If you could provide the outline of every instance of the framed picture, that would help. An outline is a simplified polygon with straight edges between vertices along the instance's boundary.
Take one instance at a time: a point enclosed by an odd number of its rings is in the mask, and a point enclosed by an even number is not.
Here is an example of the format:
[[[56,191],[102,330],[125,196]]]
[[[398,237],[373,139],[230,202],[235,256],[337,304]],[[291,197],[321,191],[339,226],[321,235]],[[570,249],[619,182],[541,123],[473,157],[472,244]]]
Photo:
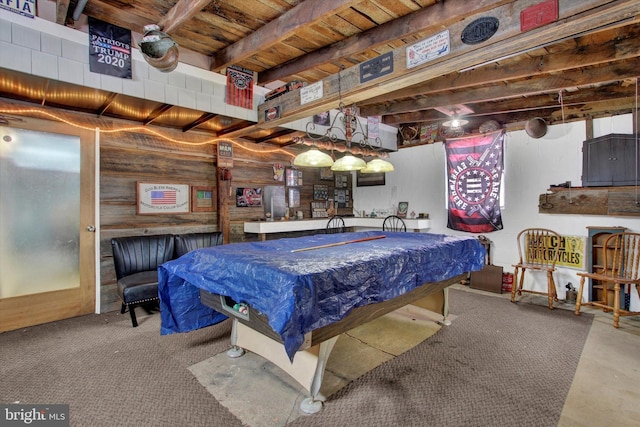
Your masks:
[[[302,175],[302,171],[297,169],[290,168],[286,168],[286,186],[302,186],[303,184]]]
[[[340,174],[336,174],[335,177],[335,187],[338,188],[347,188],[348,182],[348,176],[346,175]]]
[[[215,202],[213,198],[214,192],[214,188],[206,186],[191,186],[191,212],[209,212],[215,210]]]
[[[314,115],[313,118],[313,123],[319,125],[325,126],[329,126],[331,124],[330,121],[330,113],[329,111],[325,111]]]
[[[262,207],[262,188],[245,188],[238,187],[236,190],[236,207]]]
[[[175,184],[149,183],[137,182],[137,214],[161,214],[188,213],[190,208],[189,204],[190,200],[189,189],[190,185]]]
[[[300,193],[299,189],[295,188],[289,188],[289,207],[291,208],[300,207]]]
[[[282,182],[284,179],[285,165],[282,163],[274,163],[273,166],[274,176],[274,180]]]
[[[320,174],[319,179],[322,180],[327,180],[331,181],[335,178],[333,172],[330,167],[325,167],[327,168],[320,168]]]
[[[398,216],[402,218],[406,218],[408,210],[408,207],[409,203],[407,202],[400,202],[398,203],[397,216]]]
[[[328,200],[329,191],[328,186],[329,185],[318,184],[314,184],[313,189],[313,199],[316,200]]]
[[[365,186],[370,186],[385,185],[385,172],[377,173],[362,173],[359,171],[357,171],[356,180],[356,186],[360,187]]]

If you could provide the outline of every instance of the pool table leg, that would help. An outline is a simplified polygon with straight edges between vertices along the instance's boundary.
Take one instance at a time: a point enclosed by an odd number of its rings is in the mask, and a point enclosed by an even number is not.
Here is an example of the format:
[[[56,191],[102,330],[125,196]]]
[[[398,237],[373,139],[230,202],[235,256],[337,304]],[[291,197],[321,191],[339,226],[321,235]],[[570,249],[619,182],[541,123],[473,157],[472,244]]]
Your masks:
[[[448,319],[449,312],[448,293],[449,288],[444,288],[443,291],[443,297],[444,301],[443,306],[443,320],[439,322],[442,325],[447,326],[451,325],[452,322]]]
[[[232,346],[226,353],[228,357],[232,358],[236,358],[241,357],[244,353],[244,349],[237,345],[238,333],[237,329],[238,321],[236,318],[233,319],[231,335],[230,339]]]
[[[327,361],[332,350],[339,336],[335,336],[319,344],[320,345],[317,363],[311,385],[310,392],[310,397],[306,398],[301,402],[300,407],[304,413],[311,414],[319,412],[322,408],[322,400],[318,399],[318,394],[319,394]]]

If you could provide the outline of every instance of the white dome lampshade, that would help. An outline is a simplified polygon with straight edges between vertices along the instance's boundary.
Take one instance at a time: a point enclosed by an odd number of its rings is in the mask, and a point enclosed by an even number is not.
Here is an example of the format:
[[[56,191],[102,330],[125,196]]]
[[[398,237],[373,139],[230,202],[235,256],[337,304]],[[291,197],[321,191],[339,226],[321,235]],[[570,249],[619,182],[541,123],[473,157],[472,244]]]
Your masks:
[[[331,168],[332,171],[348,171],[361,170],[366,168],[366,164],[364,160],[360,158],[357,158],[352,155],[348,154],[334,162],[333,166]]]
[[[374,173],[391,172],[395,170],[393,164],[385,160],[379,158],[375,158],[367,163],[366,168],[359,171],[362,173]]]
[[[334,163],[333,159],[327,154],[320,151],[316,148],[312,148],[307,151],[299,154],[295,158],[293,162],[295,166],[306,167],[328,167],[333,165]]]

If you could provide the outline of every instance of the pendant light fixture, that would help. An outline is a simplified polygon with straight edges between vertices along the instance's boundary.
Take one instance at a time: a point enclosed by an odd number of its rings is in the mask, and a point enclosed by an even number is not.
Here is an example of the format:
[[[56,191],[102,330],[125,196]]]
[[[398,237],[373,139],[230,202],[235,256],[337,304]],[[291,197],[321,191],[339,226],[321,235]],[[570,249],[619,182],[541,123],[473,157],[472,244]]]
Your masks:
[[[442,126],[446,127],[455,128],[460,128],[465,125],[469,123],[469,121],[465,119],[460,118],[458,113],[458,109],[453,107],[452,112],[453,110],[453,116],[451,120],[446,121],[442,123]]]
[[[341,70],[338,75],[339,104],[337,113],[334,114],[329,126],[323,133],[316,131],[316,125],[312,120],[307,125],[305,138],[294,138],[295,143],[299,139],[305,144],[304,139],[308,138],[315,141],[314,146],[307,151],[299,154],[294,159],[293,165],[303,167],[330,167],[332,171],[342,172],[363,170],[367,168],[367,163],[361,158],[355,156],[352,154],[377,156],[379,148],[374,147],[369,141],[368,134],[357,115],[357,109],[355,105],[345,107],[341,95]],[[344,156],[335,161],[328,155],[321,152],[317,148],[316,144],[323,148],[346,152]],[[393,170],[393,166],[388,162],[380,160],[385,164],[385,170]],[[376,147],[381,147],[382,143],[379,137],[375,137]],[[345,147],[337,146],[336,141],[345,141]],[[360,147],[352,148],[352,142],[356,142]],[[378,165],[376,169],[382,167]],[[364,147],[370,147],[370,150]]]
[[[359,171],[362,173],[376,173],[391,172],[395,170],[393,164],[383,159],[375,158],[370,161],[366,164],[366,168]]]
[[[293,163],[295,166],[306,167],[331,167],[334,163],[333,159],[327,154],[320,151],[315,147],[311,147],[308,151],[298,154],[295,158]]]
[[[348,171],[361,170],[365,169],[367,165],[365,161],[350,154],[347,154],[333,163],[331,167],[331,171]]]

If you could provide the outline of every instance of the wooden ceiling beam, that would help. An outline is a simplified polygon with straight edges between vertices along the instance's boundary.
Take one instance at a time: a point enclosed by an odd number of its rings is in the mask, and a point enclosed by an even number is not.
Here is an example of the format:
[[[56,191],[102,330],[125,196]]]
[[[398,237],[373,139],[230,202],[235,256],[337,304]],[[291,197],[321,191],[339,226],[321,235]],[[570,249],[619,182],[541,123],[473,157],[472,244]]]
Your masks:
[[[170,109],[174,106],[170,104],[161,104],[152,111],[143,122],[143,125],[147,125],[151,123],[161,115]]]
[[[464,117],[492,116],[490,117],[499,116],[514,115],[518,113],[537,114],[536,111],[548,109],[561,108],[559,101],[559,92],[554,92],[518,98],[498,99],[491,102],[485,102],[474,104],[466,104],[475,112]],[[625,104],[627,99],[634,97],[635,88],[631,86],[611,85],[604,88],[600,87],[586,88],[571,92],[563,92],[563,103],[564,107],[588,105],[596,101],[608,101],[615,105],[622,99]],[[384,116],[384,123],[393,126],[405,123],[431,123],[444,120],[443,115],[435,110],[429,109],[418,111]]]
[[[636,0],[614,0],[604,4],[597,0],[584,0],[580,2],[561,2],[558,21],[527,32],[521,32],[519,17],[521,12],[528,7],[538,4],[538,0],[522,0],[490,10],[490,15],[500,19],[500,30],[488,42],[478,45],[465,45],[460,40],[460,34],[472,19],[487,16],[486,12],[470,16],[468,20],[452,25],[448,28],[450,35],[450,54],[409,69],[406,66],[406,47],[393,50],[394,68],[392,72],[381,77],[364,82],[360,78],[358,65],[323,80],[323,97],[303,105],[299,104],[301,88],[258,106],[258,126],[265,127],[279,126],[336,107],[340,99],[347,104],[360,101],[414,85],[418,81],[424,81],[462,69],[476,67],[489,61],[493,61],[563,39],[580,36],[595,29],[609,25],[616,26],[640,22]],[[279,117],[265,123],[266,112],[275,107],[279,107]],[[449,2],[445,2],[442,7],[448,6]]]
[[[191,19],[205,8],[212,0],[179,0],[157,24],[161,27],[163,32],[170,34],[176,31],[185,23]]]
[[[466,104],[487,102],[502,98],[514,98],[554,92],[571,88],[607,83],[627,78],[634,78],[639,74],[640,64],[640,56],[631,59],[591,68],[578,69],[517,81],[513,81],[508,84],[498,84],[476,87],[449,93],[440,93],[417,99],[404,100],[400,102],[385,104],[384,112],[378,109],[377,114],[387,115],[458,104]]]
[[[65,25],[68,14],[68,11],[70,0],[56,0],[56,23],[60,25]]]
[[[621,39],[613,39],[603,44],[581,45],[569,51],[532,57],[525,55],[517,62],[509,62],[505,64],[494,64],[461,73],[456,72],[430,80],[424,83],[369,99],[359,104],[362,116],[372,116],[380,114],[384,109],[384,105],[377,105],[405,98],[410,98],[421,95],[433,96],[436,92],[447,92],[513,80],[533,77],[544,74],[568,71],[580,67],[585,67],[608,63],[637,57],[640,50],[640,26],[636,25]]]
[[[186,132],[218,116],[220,114],[212,113],[203,113],[199,118],[188,124],[184,126],[183,127],[181,131]]]
[[[292,36],[298,27],[307,26],[324,18],[347,8],[356,0],[306,0],[267,24],[228,47],[218,52],[212,57],[210,70],[215,72],[219,71],[227,66],[244,60],[250,57],[256,52],[267,49],[274,44]]]
[[[474,2],[474,8],[470,9],[468,0],[449,0],[445,8],[443,2],[427,8],[421,8],[415,12],[377,26],[369,30],[354,35],[344,40],[329,46],[314,51],[281,66],[259,72],[258,83],[263,84],[282,79],[333,61],[337,58],[346,58],[367,50],[387,44],[404,37],[409,37],[422,32],[432,32],[439,31],[445,26],[461,20],[473,13],[477,13],[514,1],[512,0],[478,0]]]

